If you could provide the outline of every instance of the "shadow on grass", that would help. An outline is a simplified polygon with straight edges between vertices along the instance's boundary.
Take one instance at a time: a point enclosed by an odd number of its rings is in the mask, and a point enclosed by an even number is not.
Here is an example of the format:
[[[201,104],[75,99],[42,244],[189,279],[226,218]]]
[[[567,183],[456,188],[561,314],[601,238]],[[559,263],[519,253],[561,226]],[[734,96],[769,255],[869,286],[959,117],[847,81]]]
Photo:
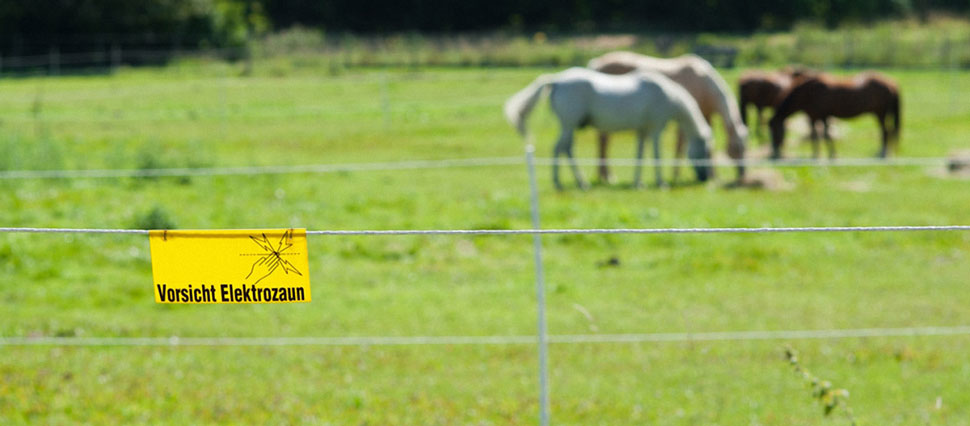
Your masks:
[[[635,188],[632,181],[625,181],[610,183],[599,180],[590,183],[590,190],[605,191],[637,191],[670,190],[683,189],[704,186],[709,183],[696,180],[683,180],[674,182],[666,181],[664,185],[659,187],[654,183],[644,183],[641,188]]]

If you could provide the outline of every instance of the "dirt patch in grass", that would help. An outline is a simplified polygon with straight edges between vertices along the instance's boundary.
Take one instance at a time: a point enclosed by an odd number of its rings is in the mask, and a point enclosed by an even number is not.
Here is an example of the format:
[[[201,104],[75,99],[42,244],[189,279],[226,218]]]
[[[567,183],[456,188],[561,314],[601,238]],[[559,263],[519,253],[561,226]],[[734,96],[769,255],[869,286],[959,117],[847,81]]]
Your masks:
[[[787,181],[781,172],[775,169],[757,169],[753,170],[749,170],[741,180],[734,181],[725,186],[729,189],[747,189],[771,191],[773,192],[780,191],[789,191],[795,188],[794,183]]]

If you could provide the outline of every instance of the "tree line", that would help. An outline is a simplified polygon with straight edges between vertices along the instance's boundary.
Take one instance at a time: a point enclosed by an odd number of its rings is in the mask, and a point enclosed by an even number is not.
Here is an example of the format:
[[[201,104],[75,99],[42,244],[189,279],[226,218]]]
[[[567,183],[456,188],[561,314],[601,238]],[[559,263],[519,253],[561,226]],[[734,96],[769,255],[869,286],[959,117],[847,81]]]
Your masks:
[[[925,18],[932,10],[963,14],[970,12],[970,0],[706,0],[684,1],[656,0],[444,0],[50,0],[37,1],[0,0],[0,56],[43,54],[55,47],[63,52],[105,49],[109,46],[132,48],[160,46],[188,49],[241,46],[253,35],[298,25],[330,32],[380,34],[407,32],[448,33],[491,31],[572,33],[621,31],[643,33],[712,31],[740,32],[783,30],[800,21],[820,22],[831,27],[848,22],[865,22],[888,17],[915,16]]]

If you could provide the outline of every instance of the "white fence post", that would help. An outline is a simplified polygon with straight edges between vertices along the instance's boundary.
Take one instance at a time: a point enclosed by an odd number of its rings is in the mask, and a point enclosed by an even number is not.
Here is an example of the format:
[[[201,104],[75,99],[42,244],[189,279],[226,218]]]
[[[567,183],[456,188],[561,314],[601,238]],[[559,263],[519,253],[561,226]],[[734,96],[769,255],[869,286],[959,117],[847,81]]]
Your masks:
[[[540,408],[540,425],[545,426],[549,425],[550,409],[548,375],[548,339],[545,312],[545,298],[541,235],[535,232],[533,236],[537,305],[537,329],[539,362]],[[536,178],[534,153],[535,149],[533,143],[527,143],[526,148],[526,158],[529,175],[532,224],[535,231],[541,229],[540,222],[538,196]]]

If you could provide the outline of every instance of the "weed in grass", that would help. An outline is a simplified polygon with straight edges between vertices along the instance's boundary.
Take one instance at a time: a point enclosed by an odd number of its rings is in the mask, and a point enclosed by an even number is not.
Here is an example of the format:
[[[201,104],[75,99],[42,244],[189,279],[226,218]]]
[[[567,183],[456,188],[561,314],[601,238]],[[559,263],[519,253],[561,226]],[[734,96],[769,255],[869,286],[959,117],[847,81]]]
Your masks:
[[[153,230],[176,229],[177,227],[172,215],[162,206],[156,205],[146,212],[139,214],[132,220],[130,229],[146,229]]]
[[[145,147],[144,146],[138,155],[138,160],[137,169],[142,172],[151,172],[165,167],[160,155],[156,150]],[[139,176],[138,179],[146,181],[155,181],[159,177],[148,174]]]
[[[852,410],[848,405],[849,391],[841,388],[833,388],[831,382],[818,378],[800,364],[797,351],[790,347],[785,348],[785,357],[796,373],[800,375],[812,388],[812,395],[816,400],[823,405],[823,411],[825,416],[830,415],[836,408],[840,407],[851,425],[855,426],[856,422]]]

